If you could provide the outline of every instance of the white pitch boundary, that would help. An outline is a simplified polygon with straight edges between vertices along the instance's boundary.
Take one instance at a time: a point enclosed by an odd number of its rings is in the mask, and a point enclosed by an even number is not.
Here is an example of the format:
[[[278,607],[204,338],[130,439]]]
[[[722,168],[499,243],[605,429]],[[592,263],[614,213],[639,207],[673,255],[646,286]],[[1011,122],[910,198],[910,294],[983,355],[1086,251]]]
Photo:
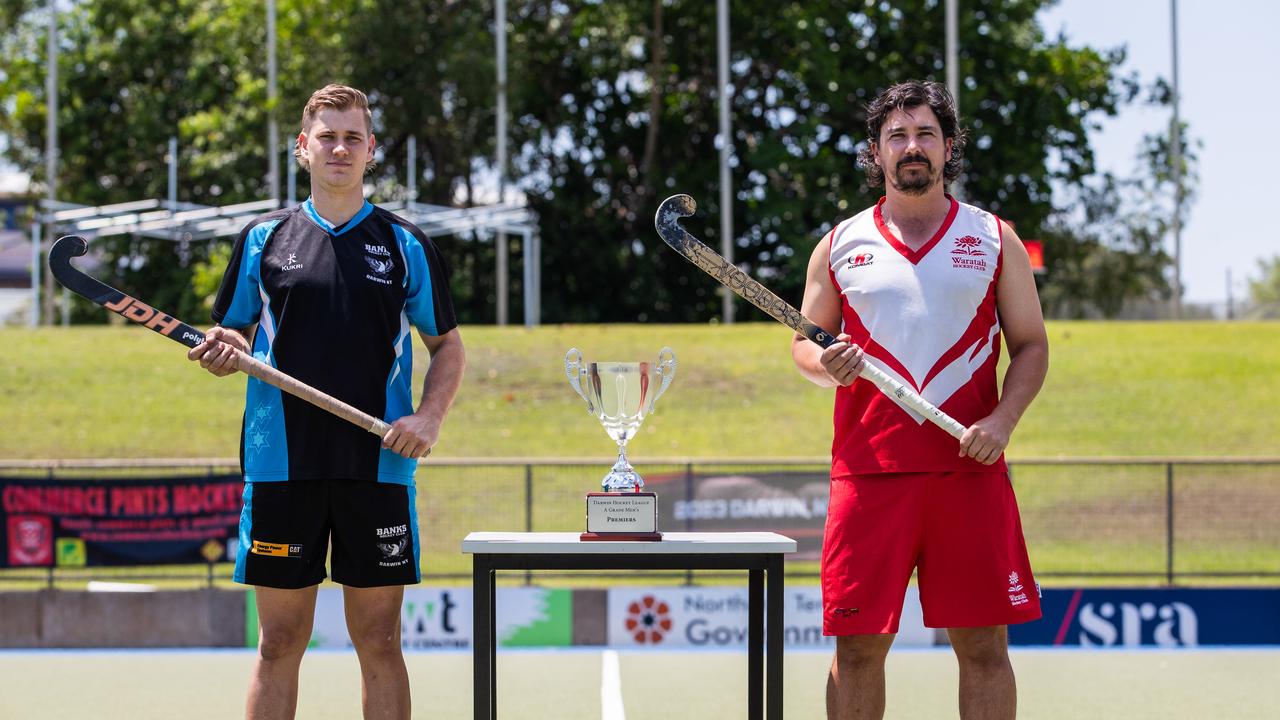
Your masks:
[[[601,704],[602,720],[625,720],[625,712],[621,692],[621,682],[618,651],[614,650],[606,650],[602,653]]]

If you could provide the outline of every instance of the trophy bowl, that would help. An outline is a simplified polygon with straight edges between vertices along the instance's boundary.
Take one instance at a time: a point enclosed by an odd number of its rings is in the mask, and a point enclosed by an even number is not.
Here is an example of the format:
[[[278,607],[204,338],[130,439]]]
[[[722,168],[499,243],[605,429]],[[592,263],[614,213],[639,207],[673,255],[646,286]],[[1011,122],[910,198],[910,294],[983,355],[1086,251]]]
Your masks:
[[[618,447],[618,459],[601,481],[602,492],[588,495],[588,534],[593,534],[593,527],[610,528],[598,532],[656,534],[656,495],[641,492],[645,482],[626,458],[626,445],[638,431],[645,418],[652,413],[656,402],[673,380],[677,365],[675,355],[668,346],[659,351],[656,362],[587,362],[577,348],[570,349],[565,356],[565,372],[570,385],[585,400],[588,412],[599,421]],[[639,520],[627,520],[636,513],[641,516]],[[598,511],[593,514],[593,503]],[[652,507],[651,520],[647,517]],[[630,493],[630,498],[620,497]]]

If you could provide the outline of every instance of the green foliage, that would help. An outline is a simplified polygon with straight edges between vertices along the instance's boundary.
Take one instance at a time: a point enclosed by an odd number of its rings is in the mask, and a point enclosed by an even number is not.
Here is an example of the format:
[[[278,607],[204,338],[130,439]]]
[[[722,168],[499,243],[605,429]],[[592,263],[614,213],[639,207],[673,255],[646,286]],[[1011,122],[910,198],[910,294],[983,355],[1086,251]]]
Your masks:
[[[1256,318],[1265,318],[1269,319],[1280,318],[1280,255],[1269,258],[1258,259],[1259,278],[1249,280],[1249,294],[1252,307],[1250,315]]]
[[[718,287],[661,244],[651,224],[656,204],[669,193],[688,192],[701,204],[689,228],[714,247],[720,245],[715,4],[699,0],[513,1],[507,3],[512,176],[541,219],[544,318],[555,321],[700,321],[719,315]],[[263,5],[255,0],[87,0],[62,11],[59,121],[61,198],[94,205],[164,195],[166,140],[178,136],[180,200],[222,205],[266,196],[267,100]],[[854,159],[865,134],[863,104],[887,84],[911,78],[943,80],[943,11],[937,1],[849,4],[778,0],[740,0],[730,4],[735,260],[785,298],[800,301],[806,258],[817,239],[838,221],[872,204],[881,191],[867,187]],[[406,138],[419,140],[419,199],[440,204],[476,203],[494,178],[494,29],[490,2],[397,3],[390,0],[279,0],[280,99],[276,109],[283,136],[290,137],[308,93],[329,81],[347,82],[368,90],[383,151],[374,182],[380,199],[402,196]],[[1046,38],[1035,19],[1048,0],[974,0],[961,15],[961,114],[972,133],[963,185],[965,198],[1014,221],[1024,237],[1047,237],[1051,273],[1059,273],[1057,254],[1069,259],[1056,290],[1074,302],[1091,289],[1070,278],[1086,272],[1074,257],[1113,267],[1105,252],[1123,253],[1131,264],[1164,263],[1159,253],[1141,260],[1145,239],[1118,246],[1090,227],[1063,222],[1052,192],[1095,175],[1087,130],[1136,96],[1138,80],[1116,75],[1123,51],[1074,47],[1064,38]],[[44,173],[43,5],[9,0],[0,8],[16,27],[0,40],[0,132],[11,137],[7,157],[40,182]],[[494,246],[490,236],[441,239],[454,271],[453,289],[462,320],[492,319]],[[189,290],[191,276],[160,249],[106,257],[109,265],[134,264],[141,256],[157,263],[148,299]],[[511,297],[518,317],[521,291],[517,280]]]

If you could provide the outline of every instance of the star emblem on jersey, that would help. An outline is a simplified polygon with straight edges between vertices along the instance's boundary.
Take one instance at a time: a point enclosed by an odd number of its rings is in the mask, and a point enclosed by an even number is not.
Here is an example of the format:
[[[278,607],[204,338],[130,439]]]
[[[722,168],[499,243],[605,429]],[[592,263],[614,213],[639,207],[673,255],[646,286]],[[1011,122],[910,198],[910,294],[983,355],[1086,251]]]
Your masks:
[[[245,442],[247,454],[251,457],[255,457],[262,451],[271,446],[268,439],[269,433],[269,424],[275,410],[264,402],[260,404],[255,408],[250,416],[250,420],[245,430]]]

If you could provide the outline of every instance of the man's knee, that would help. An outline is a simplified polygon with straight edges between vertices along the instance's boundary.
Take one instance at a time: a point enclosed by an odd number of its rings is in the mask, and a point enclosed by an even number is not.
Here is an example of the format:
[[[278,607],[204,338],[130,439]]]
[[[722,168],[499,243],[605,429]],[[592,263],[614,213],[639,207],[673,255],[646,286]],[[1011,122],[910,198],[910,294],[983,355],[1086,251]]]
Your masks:
[[[353,644],[359,653],[386,656],[400,655],[402,647],[400,617],[398,612],[394,613],[382,613],[365,615],[355,622],[348,621],[348,630]]]
[[[836,638],[836,664],[841,667],[855,668],[879,666],[884,663],[895,636],[891,634],[883,635],[860,635],[840,636]]]
[[[950,628],[948,632],[954,651],[960,663],[974,667],[1002,667],[1008,665],[1007,632],[1005,625],[974,628]]]
[[[274,623],[269,625],[263,625],[260,631],[259,656],[266,661],[276,661],[299,658],[303,655],[310,640],[310,627],[301,623]]]

